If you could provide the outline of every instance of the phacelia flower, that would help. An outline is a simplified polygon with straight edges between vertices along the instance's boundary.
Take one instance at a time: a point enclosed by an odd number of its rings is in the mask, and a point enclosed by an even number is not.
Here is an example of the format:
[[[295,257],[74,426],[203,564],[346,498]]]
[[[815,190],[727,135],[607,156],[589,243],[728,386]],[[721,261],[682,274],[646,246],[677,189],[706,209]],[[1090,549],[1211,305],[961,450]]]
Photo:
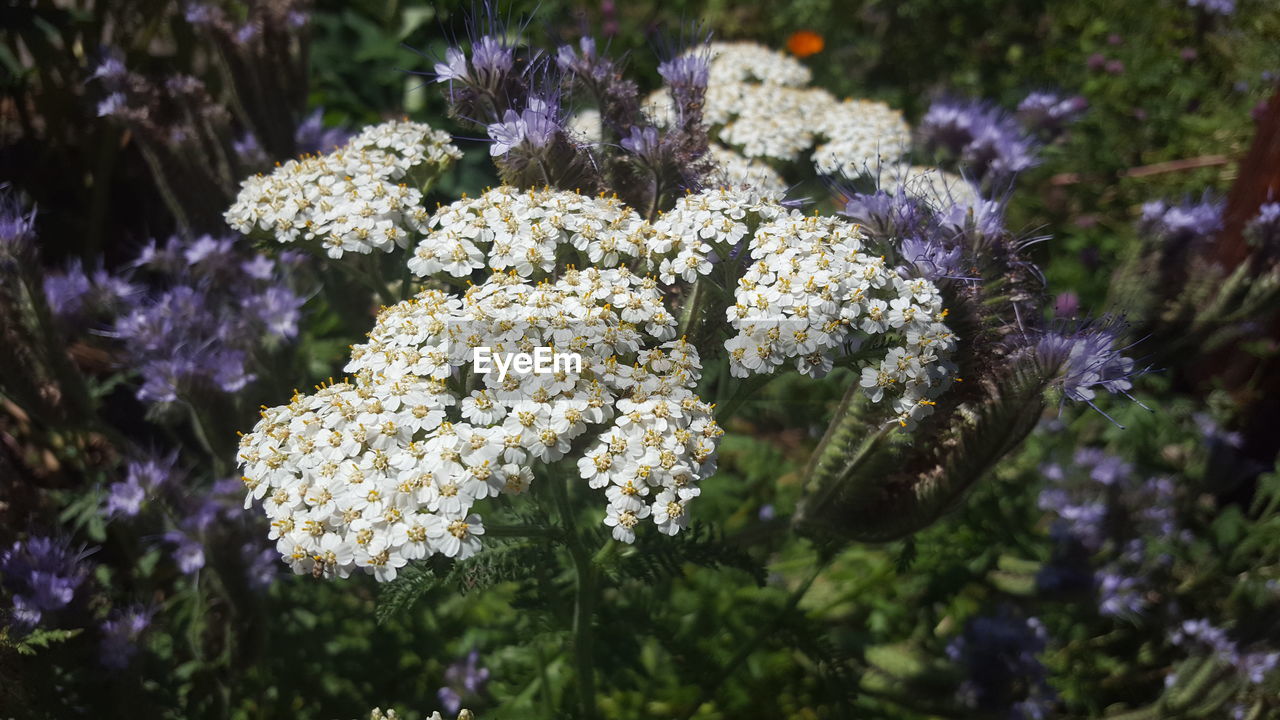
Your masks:
[[[71,603],[77,590],[88,575],[90,569],[84,559],[91,553],[83,549],[73,550],[66,539],[35,535],[21,541],[16,541],[0,555],[0,574],[13,595],[12,617],[14,625],[20,628],[29,629],[41,623],[47,614],[58,611]]]

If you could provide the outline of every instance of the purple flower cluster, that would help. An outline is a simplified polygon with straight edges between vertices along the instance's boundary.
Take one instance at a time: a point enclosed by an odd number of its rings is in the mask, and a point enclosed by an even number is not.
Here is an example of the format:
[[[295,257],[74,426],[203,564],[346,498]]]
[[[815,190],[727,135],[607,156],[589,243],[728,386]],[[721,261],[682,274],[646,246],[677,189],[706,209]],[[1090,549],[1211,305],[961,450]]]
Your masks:
[[[559,132],[563,132],[563,124],[559,115],[559,100],[549,100],[536,96],[529,97],[527,106],[520,112],[510,109],[506,110],[501,121],[489,124],[486,129],[493,142],[490,147],[490,154],[494,156],[510,154],[513,150],[521,149],[534,156],[549,146]]]
[[[1018,618],[1007,608],[1001,608],[995,615],[972,618],[967,624],[963,633],[947,646],[947,657],[965,667],[968,676],[959,689],[958,699],[968,707],[987,713],[1003,713],[1012,720],[1037,720],[1048,717],[1054,706],[1054,695],[1047,681],[1048,672],[1038,656],[1045,650],[1048,636],[1043,624],[1036,618]]]
[[[110,617],[101,624],[100,661],[105,667],[118,670],[126,668],[137,653],[137,643],[150,624],[154,615],[154,608],[131,607],[127,609],[113,611]]]
[[[1235,668],[1242,678],[1255,685],[1261,685],[1267,677],[1280,663],[1280,652],[1253,651],[1247,653],[1220,628],[1214,626],[1206,619],[1185,620],[1170,637],[1172,644],[1179,646],[1204,648],[1210,650],[1219,661]]]
[[[1226,16],[1234,14],[1236,9],[1235,0],[1187,0],[1187,6],[1193,8],[1199,8],[1209,14]]]
[[[63,270],[45,274],[43,284],[46,299],[54,315],[69,322],[96,319],[119,312],[131,306],[143,291],[126,277],[112,274],[100,267],[87,273],[79,259],[72,259]]]
[[[1038,143],[1009,115],[990,103],[974,100],[947,99],[935,100],[921,120],[918,131],[923,148],[931,152],[940,152],[958,161],[968,174],[985,182],[1002,183],[1037,164]]]
[[[1280,258],[1280,202],[1268,202],[1261,206],[1258,213],[1246,226],[1245,233],[1249,243],[1259,250],[1264,258],[1271,260]]]
[[[1029,131],[1052,136],[1058,134],[1068,125],[1076,121],[1088,107],[1088,101],[1080,96],[1065,97],[1058,93],[1050,91],[1037,91],[1029,94],[1017,107],[1016,118]]]
[[[1139,226],[1139,231],[1156,239],[1171,249],[1181,249],[1199,245],[1213,237],[1223,226],[1224,202],[1206,195],[1199,201],[1188,200],[1176,205],[1172,205],[1163,200],[1150,201],[1143,205]]]
[[[450,715],[458,713],[465,699],[474,698],[483,693],[491,672],[479,665],[479,652],[473,648],[465,658],[460,658],[448,667],[445,672],[445,686],[439,689],[438,697],[442,707]]]
[[[3,583],[12,593],[12,624],[19,629],[28,630],[41,623],[47,614],[63,609],[71,603],[77,590],[90,572],[85,558],[91,553],[83,549],[73,550],[66,539],[34,535],[23,541],[17,541],[0,556],[0,574],[3,578]]]
[[[109,517],[133,517],[139,514],[145,501],[150,495],[169,483],[176,475],[177,454],[173,453],[165,457],[154,457],[131,461],[126,464],[125,479],[110,485],[104,509],[104,513]]]
[[[34,229],[35,210],[26,210],[16,193],[12,192],[7,185],[0,185],[0,262],[25,256],[32,246],[35,234]]]
[[[1130,347],[1119,345],[1126,325],[1115,321],[1104,320],[1060,323],[1040,333],[1034,347],[1036,354],[1047,368],[1057,368],[1054,384],[1060,389],[1065,399],[1086,403],[1101,413],[1093,402],[1099,389],[1112,394],[1121,394],[1133,399],[1128,391],[1132,388],[1132,379],[1145,371],[1135,368],[1134,361],[1123,354]]]
[[[203,388],[235,393],[255,378],[249,367],[253,352],[296,336],[303,298],[288,288],[285,264],[294,262],[292,257],[276,261],[259,254],[249,255],[235,248],[235,239],[204,236],[188,241],[173,237],[163,247],[153,242],[143,250],[131,271],[116,276],[101,270],[88,277],[76,263],[62,273],[46,275],[45,291],[55,315],[72,321],[91,308],[117,314],[111,333],[119,339],[128,364],[143,376],[138,398],[151,403],[176,401],[181,395]],[[135,273],[153,274],[163,283],[158,291],[144,292],[132,282]]]
[[[1056,515],[1055,535],[1060,546],[1078,546],[1093,558],[1103,557],[1105,561],[1093,578],[1101,615],[1126,616],[1142,612],[1147,606],[1145,575],[1156,565],[1165,564],[1166,557],[1149,553],[1149,544],[1180,538],[1175,506],[1177,491],[1172,479],[1163,476],[1143,477],[1127,461],[1096,448],[1081,448],[1074,454],[1069,473],[1060,463],[1050,463],[1041,468],[1047,486],[1040,493],[1038,504],[1041,509]],[[1070,567],[1069,553],[1059,553],[1063,567]]]

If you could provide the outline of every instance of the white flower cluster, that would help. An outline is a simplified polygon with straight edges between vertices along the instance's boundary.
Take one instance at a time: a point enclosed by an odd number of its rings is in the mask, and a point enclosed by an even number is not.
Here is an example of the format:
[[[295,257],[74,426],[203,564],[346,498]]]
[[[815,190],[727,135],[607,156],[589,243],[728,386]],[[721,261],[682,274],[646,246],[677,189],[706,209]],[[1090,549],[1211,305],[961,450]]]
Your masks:
[[[454,277],[464,277],[479,269],[511,270],[524,279],[536,273],[550,273],[564,264],[557,260],[570,247],[581,252],[594,267],[613,267],[626,260],[646,255],[648,226],[638,214],[615,197],[588,197],[571,192],[552,190],[519,190],[503,185],[473,199],[465,198],[442,208],[425,224],[426,234],[407,265],[417,276],[426,277],[444,273]]]
[[[283,243],[308,242],[324,249],[335,260],[350,252],[365,254],[407,247],[414,232],[421,232],[429,214],[421,205],[422,191],[413,185],[431,180],[462,155],[447,134],[420,123],[392,121],[367,128],[334,152],[292,160],[277,167],[270,175],[257,175],[244,181],[236,200],[224,216],[229,225],[247,235],[261,229]]]
[[[579,140],[586,143],[593,144],[601,142],[603,131],[603,119],[598,109],[590,108],[582,111],[569,118],[569,127]]]
[[[676,320],[664,304],[669,284],[694,281],[721,266],[748,266],[727,316],[737,335],[726,344],[734,375],[768,372],[793,359],[801,370],[817,376],[866,336],[884,336],[885,358],[862,373],[873,402],[891,396],[905,426],[921,416],[951,375],[947,357],[954,345],[936,287],[864,252],[858,228],[833,218],[807,217],[778,203],[775,196],[737,186],[688,194],[651,224],[614,198],[501,187],[442,208],[422,225],[423,238],[408,263],[415,273],[445,283],[381,311],[367,342],[352,347],[347,379],[268,410],[241,443],[239,457],[248,494],[245,507],[262,502],[281,556],[299,573],[345,577],[358,568],[388,581],[408,562],[437,553],[462,559],[478,551],[485,528],[473,509],[477,500],[527,491],[537,465],[561,464],[606,496],[603,520],[619,541],[632,542],[639,522],[649,519],[665,534],[685,528],[700,482],[714,472],[720,429],[695,391],[701,372],[699,351],[678,335]],[[476,349],[498,357],[540,349],[577,357],[579,366],[478,373]],[[443,290],[459,278],[468,278],[466,290]]]
[[[783,86],[802,87],[810,82],[811,74],[808,68],[794,58],[757,43],[747,42],[718,42],[709,44],[706,48],[696,48],[693,53],[707,53],[711,59],[709,74],[709,84],[713,86],[752,82]]]
[[[784,195],[790,188],[780,174],[766,163],[757,159],[747,158],[734,151],[713,143],[709,147],[709,154],[718,169],[712,173],[709,184],[721,186],[741,186],[757,189],[764,193],[774,195]]]
[[[663,533],[674,534],[687,525],[687,504],[699,495],[698,482],[714,472],[714,454],[720,433],[707,406],[692,392],[701,374],[697,350],[675,335],[675,321],[663,306],[657,282],[623,268],[567,270],[557,279],[528,285],[514,270],[495,274],[460,297],[432,289],[382,311],[367,343],[354,347],[347,368],[355,380],[324,387],[315,394],[266,411],[252,433],[242,439],[240,456],[250,501],[263,501],[279,551],[297,572],[345,576],[357,567],[390,581],[407,562],[436,553],[463,559],[479,550],[484,527],[472,508],[477,499],[525,492],[533,478],[532,465],[560,461],[579,437],[588,441],[577,471],[591,487],[604,490],[608,505],[603,519],[620,541],[633,541],[635,525],[648,517]],[[525,352],[539,346],[580,355],[581,372],[469,374],[475,347],[488,347],[494,354]]]
[[[825,143],[818,145],[812,156],[815,167],[820,174],[853,177],[866,173],[881,163],[897,161],[910,150],[910,128],[903,119],[900,111],[892,109],[884,103],[857,99],[848,99],[833,106],[817,116],[818,134],[827,138]]]
[[[874,403],[891,396],[898,423],[907,428],[932,411],[933,399],[951,383],[955,369],[949,359],[957,340],[943,321],[946,315],[938,289],[927,279],[911,276],[888,265],[884,257],[863,252],[863,236],[857,227],[836,218],[804,215],[797,211],[765,213],[748,246],[753,263],[739,281],[734,304],[725,314],[737,334],[726,343],[732,373],[739,377],[772,372],[792,360],[800,372],[819,377],[830,371],[837,357],[860,349],[868,339],[882,339],[878,346],[889,346],[882,360],[862,368],[861,385]]]
[[[692,52],[710,52],[710,70],[704,114],[715,138],[749,157],[789,161],[797,160],[817,143],[811,158],[820,173],[855,176],[878,166],[881,161],[896,161],[906,153],[910,144],[910,129],[899,112],[882,103],[863,100],[838,100],[824,89],[807,87],[811,75],[796,59],[753,43],[715,43]],[[672,100],[666,90],[659,90],[646,101],[647,112],[660,124],[670,123]]]
[[[384,712],[379,708],[374,708],[370,714],[368,720],[401,720],[401,716],[396,713],[394,709],[390,709]],[[466,709],[460,709],[457,715],[457,720],[474,720],[475,716],[472,712]],[[445,720],[439,711],[435,711],[425,720]]]

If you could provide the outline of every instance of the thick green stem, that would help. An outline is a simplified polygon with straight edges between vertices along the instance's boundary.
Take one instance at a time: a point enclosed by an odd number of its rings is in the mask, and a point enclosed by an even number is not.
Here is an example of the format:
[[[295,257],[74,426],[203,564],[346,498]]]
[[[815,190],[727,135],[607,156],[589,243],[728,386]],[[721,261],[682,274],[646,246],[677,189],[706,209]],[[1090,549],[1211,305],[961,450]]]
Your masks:
[[[559,478],[552,482],[557,508],[563,524],[564,538],[575,568],[576,584],[573,620],[573,651],[579,701],[579,717],[585,720],[594,720],[597,716],[595,689],[595,666],[593,656],[594,633],[592,623],[597,592],[595,570],[589,553],[576,529],[572,507],[569,501],[566,483]]]

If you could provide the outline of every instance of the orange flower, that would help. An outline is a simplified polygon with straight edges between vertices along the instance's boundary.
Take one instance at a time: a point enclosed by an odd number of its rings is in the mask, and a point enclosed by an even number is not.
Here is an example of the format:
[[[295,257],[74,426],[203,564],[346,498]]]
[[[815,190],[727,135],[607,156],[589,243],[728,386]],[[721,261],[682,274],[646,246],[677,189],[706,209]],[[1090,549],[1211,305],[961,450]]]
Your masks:
[[[822,52],[825,46],[825,42],[823,36],[811,30],[800,30],[791,34],[787,41],[787,50],[800,59]]]

